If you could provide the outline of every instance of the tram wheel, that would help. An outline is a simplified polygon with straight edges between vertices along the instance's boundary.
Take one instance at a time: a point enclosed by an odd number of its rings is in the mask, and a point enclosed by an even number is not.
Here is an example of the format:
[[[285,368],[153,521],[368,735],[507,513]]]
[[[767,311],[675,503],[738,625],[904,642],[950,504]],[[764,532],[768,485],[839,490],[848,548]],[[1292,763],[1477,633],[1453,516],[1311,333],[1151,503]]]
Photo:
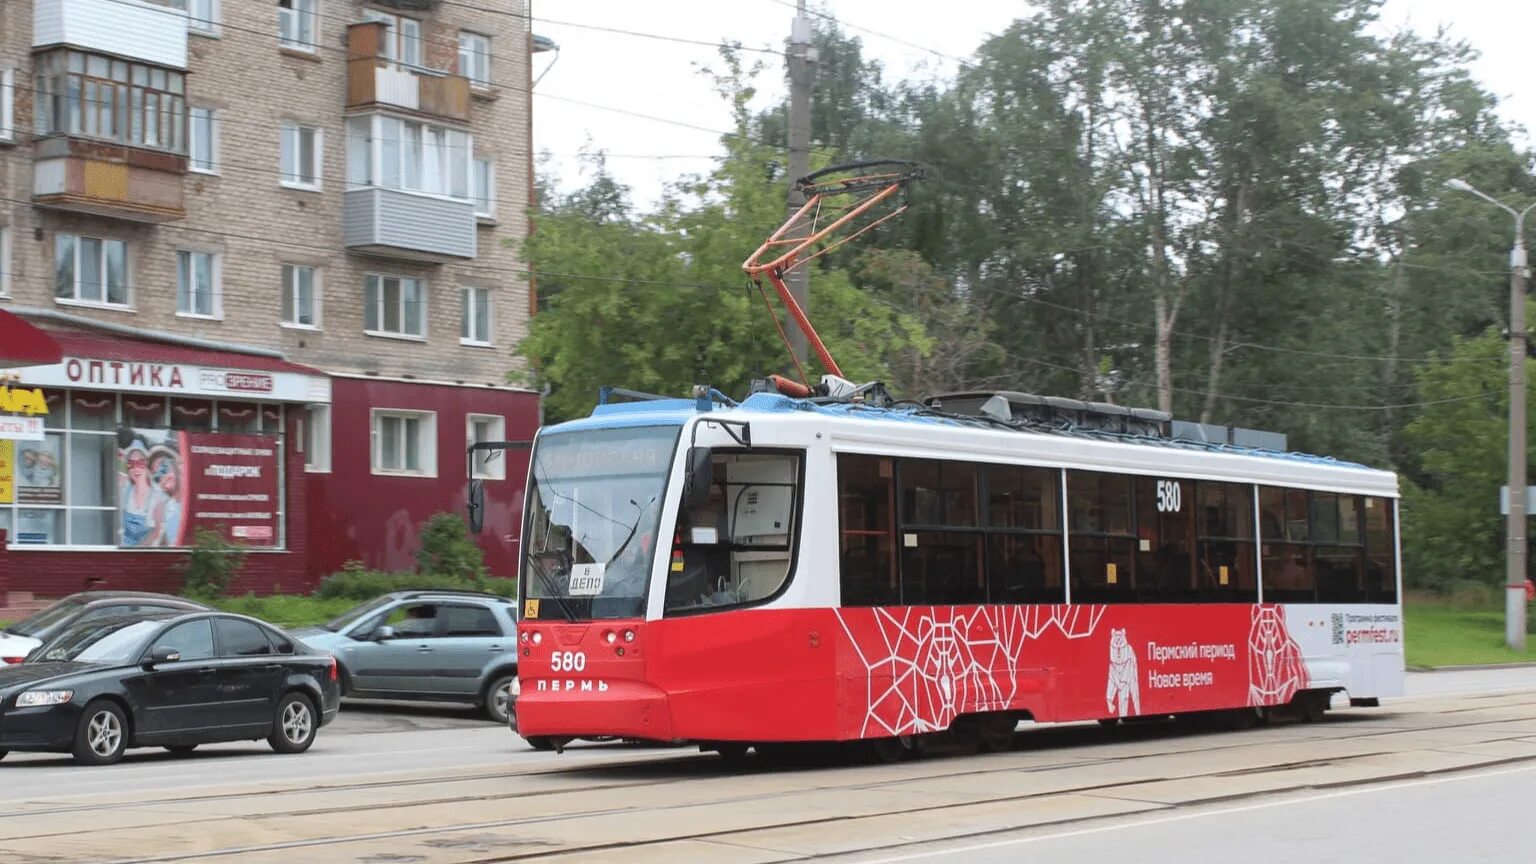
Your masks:
[[[915,748],[914,739],[910,736],[893,737],[869,739],[866,743],[866,748],[870,756],[877,762],[885,764],[893,764],[901,761],[913,755]]]
[[[715,748],[722,762],[731,767],[739,766],[745,763],[746,758],[749,748],[747,744],[724,744]]]
[[[1108,718],[1100,718],[1095,722],[1104,727],[1113,727],[1119,725],[1121,719],[1117,717],[1110,717]]]
[[[1013,714],[992,714],[981,718],[979,726],[980,746],[983,752],[999,753],[1012,750],[1015,745],[1018,720]]]

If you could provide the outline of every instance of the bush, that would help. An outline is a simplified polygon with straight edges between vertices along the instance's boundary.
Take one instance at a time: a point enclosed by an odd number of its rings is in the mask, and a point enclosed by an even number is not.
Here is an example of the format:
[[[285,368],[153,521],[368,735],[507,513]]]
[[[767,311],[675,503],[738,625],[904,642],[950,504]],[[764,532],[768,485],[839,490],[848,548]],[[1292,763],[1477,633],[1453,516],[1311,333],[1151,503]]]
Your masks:
[[[251,616],[284,628],[294,628],[322,624],[339,616],[356,605],[352,599],[335,599],[323,600],[308,596],[288,595],[270,595],[258,597],[248,593],[244,596],[218,599],[213,605],[222,610]]]
[[[343,570],[327,577],[321,582],[314,593],[315,597],[322,600],[343,599],[354,601],[365,601],[390,592],[411,589],[442,589],[483,591],[509,597],[516,596],[516,580],[495,578],[467,579],[440,574],[378,571],[365,568],[359,561],[349,561]]]
[[[433,515],[423,526],[420,537],[420,547],[416,555],[420,573],[445,576],[472,581],[483,579],[487,574],[482,551],[471,536],[465,520],[457,514],[443,512]]]
[[[226,540],[220,532],[205,528],[196,528],[194,534],[194,541],[189,558],[184,568],[184,581],[183,594],[191,599],[210,600],[223,594],[242,568],[245,560],[246,552],[244,548]]]

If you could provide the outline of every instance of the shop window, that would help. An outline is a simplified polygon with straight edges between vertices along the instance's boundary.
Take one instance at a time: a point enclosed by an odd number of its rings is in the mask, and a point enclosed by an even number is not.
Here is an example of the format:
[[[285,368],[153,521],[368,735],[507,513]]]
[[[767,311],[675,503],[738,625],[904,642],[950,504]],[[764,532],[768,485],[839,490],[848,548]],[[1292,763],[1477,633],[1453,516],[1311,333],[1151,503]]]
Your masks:
[[[277,435],[285,433],[282,405],[265,404],[261,406],[261,429],[264,433]]]
[[[164,398],[132,394],[123,396],[122,402],[124,420],[127,425],[135,427],[164,428],[169,426],[168,401]]]
[[[109,431],[115,427],[117,414],[117,397],[110,393],[83,391],[76,391],[70,401],[70,427],[76,430]]]
[[[220,400],[217,405],[217,429],[221,432],[244,433],[254,433],[260,431],[261,421],[258,406],[252,403],[225,402]]]
[[[213,427],[213,402],[206,400],[184,399],[171,399],[171,426],[175,429],[191,431],[211,431]]]
[[[331,434],[330,407],[326,405],[312,405],[307,407],[302,420],[302,436],[306,471],[311,472],[328,472],[331,466]]]

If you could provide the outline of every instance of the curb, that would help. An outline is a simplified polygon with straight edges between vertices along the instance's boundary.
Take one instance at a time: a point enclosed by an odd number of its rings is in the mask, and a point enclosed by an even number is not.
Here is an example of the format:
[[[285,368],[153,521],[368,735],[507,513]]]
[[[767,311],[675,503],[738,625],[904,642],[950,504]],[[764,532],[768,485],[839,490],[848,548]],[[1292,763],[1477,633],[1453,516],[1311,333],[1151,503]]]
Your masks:
[[[1408,671],[1419,672],[1445,672],[1491,670],[1530,668],[1536,668],[1536,661],[1487,664],[1437,666],[1435,667],[1411,666],[1407,667]]]

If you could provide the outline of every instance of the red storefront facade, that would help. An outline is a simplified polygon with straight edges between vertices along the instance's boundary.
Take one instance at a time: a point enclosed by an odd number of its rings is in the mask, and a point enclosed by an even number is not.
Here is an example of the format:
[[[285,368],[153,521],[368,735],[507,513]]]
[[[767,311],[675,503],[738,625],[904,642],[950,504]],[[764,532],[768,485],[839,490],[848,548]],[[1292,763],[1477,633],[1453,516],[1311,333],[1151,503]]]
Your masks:
[[[0,529],[8,533],[5,564],[9,590],[53,597],[91,588],[177,591],[193,525],[213,526],[252,549],[233,591],[264,593],[306,591],[353,559],[373,569],[413,570],[420,526],[436,512],[462,513],[471,471],[487,482],[487,519],[479,541],[493,574],[508,575],[515,567],[527,451],[510,451],[506,463],[469,465],[465,453],[473,438],[531,438],[538,425],[538,395],[517,389],[333,375],[267,354],[221,351],[177,341],[130,338],[87,330],[51,330],[65,354],[60,363],[15,370],[17,389],[41,391],[48,407],[41,431],[5,442],[11,477],[0,477]]]

